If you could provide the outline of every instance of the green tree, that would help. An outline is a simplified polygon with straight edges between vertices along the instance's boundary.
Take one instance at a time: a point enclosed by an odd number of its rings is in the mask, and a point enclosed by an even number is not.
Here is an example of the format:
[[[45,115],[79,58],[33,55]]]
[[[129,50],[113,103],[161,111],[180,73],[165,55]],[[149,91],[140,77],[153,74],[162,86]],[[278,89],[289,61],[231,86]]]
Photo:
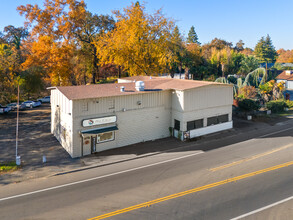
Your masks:
[[[40,92],[40,91],[44,89],[44,82],[42,79],[42,74],[43,70],[42,67],[36,66],[32,66],[34,67],[31,67],[22,73],[22,75],[20,81],[21,90],[25,93],[28,99],[29,99],[31,94],[35,94]]]
[[[182,37],[179,31],[179,30],[178,26],[174,26],[176,27],[174,28],[170,42],[170,49],[172,53],[172,57],[173,57],[171,65],[171,76],[176,72],[177,72],[181,73],[185,54],[186,54],[186,51],[184,46]]]
[[[185,42],[189,43],[193,43],[200,44],[198,40],[198,37],[195,31],[195,30],[194,26],[192,26],[189,31],[187,39],[187,41]]]
[[[240,65],[241,65],[240,69],[240,73],[245,75],[249,73],[258,68],[259,64],[259,60],[256,57],[252,56],[245,56],[241,62]]]
[[[106,33],[113,30],[115,23],[114,19],[110,16],[106,15],[99,15],[93,14],[87,11],[84,20],[79,24],[75,24],[74,33],[81,47],[80,56],[84,56],[92,62],[88,62],[89,65],[87,65],[88,72],[91,72],[92,78],[92,83],[96,83],[96,78],[99,82],[100,75],[99,74],[99,64],[98,66],[99,61],[97,55],[97,51],[95,46],[93,43],[98,40],[98,37],[102,34]]]
[[[266,38],[262,37],[258,42],[255,47],[255,48],[254,52],[259,61],[263,63],[270,63],[275,62],[277,57],[277,53],[274,47],[270,37],[268,34]]]
[[[236,44],[235,48],[234,49],[239,52],[244,50],[244,47],[245,43],[241,40],[239,40]]]
[[[4,37],[8,44],[12,45],[18,50],[20,49],[22,41],[27,38],[28,34],[29,36],[28,30],[22,27],[16,28],[15,27],[11,25],[4,27],[4,33],[6,33]]]

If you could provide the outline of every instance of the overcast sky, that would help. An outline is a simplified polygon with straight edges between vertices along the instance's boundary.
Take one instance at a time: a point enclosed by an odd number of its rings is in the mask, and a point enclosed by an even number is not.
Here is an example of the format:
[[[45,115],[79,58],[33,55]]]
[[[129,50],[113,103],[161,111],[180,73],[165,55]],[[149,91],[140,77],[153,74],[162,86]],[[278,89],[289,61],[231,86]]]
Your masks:
[[[200,0],[149,0],[145,2],[147,12],[152,13],[159,8],[163,8],[163,12],[166,16],[174,19],[179,27],[182,34],[186,36],[191,26],[194,26],[199,38],[201,44],[210,42],[215,37],[223,39],[231,42],[235,45],[241,38],[247,47],[254,48],[255,45],[262,36],[270,35],[276,49],[282,48],[287,49],[293,49],[293,18],[292,14],[293,4],[293,0]],[[42,3],[42,0],[6,0],[2,2],[0,9],[0,32],[6,25],[13,25],[16,27],[23,26],[24,18],[20,16],[16,10],[17,5],[28,4]],[[112,10],[122,9],[127,6],[130,6],[133,1],[127,0],[85,0],[87,5],[87,9],[93,13],[102,14],[111,14]]]

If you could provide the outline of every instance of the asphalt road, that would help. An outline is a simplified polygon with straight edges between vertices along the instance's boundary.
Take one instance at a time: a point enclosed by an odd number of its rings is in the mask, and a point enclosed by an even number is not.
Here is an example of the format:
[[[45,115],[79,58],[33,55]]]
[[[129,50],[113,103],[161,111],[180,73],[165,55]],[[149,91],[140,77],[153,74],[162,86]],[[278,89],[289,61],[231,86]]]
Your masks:
[[[34,180],[27,182],[0,187],[0,219],[87,219],[103,215],[108,213],[109,219],[223,219],[233,219],[282,200],[293,195],[293,164],[293,120],[288,121],[272,128],[269,133],[264,134],[261,130],[259,137],[224,146],[224,139],[218,142],[224,147],[204,152],[190,149],[183,151],[170,152],[126,162],[48,178]],[[244,219],[269,219],[271,213],[274,209],[274,219],[293,219],[285,215],[284,210],[288,209],[293,202],[291,200],[245,217]]]

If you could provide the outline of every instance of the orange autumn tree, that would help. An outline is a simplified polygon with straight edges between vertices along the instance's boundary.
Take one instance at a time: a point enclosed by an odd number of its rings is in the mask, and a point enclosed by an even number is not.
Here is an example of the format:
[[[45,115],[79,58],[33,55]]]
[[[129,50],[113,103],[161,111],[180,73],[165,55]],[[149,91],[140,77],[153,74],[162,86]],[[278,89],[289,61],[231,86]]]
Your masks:
[[[69,85],[75,83],[72,65],[73,59],[73,55],[76,49],[74,34],[75,27],[82,23],[86,12],[85,8],[86,8],[84,1],[70,0],[45,0],[44,7],[42,8],[37,5],[26,4],[26,6],[22,5],[17,8],[20,14],[25,16],[26,20],[25,25],[28,27],[32,27],[31,38],[27,45],[30,51],[24,64],[23,65],[24,70],[25,70],[37,65],[42,66],[45,72],[44,75],[52,85]]]
[[[279,49],[277,52],[279,56],[278,57],[276,61],[278,63],[293,63],[293,50],[289,50]]]
[[[170,20],[164,17],[160,9],[153,14],[146,14],[145,7],[137,2],[129,7],[125,8],[123,12],[115,11],[114,14],[116,16],[117,22],[114,30],[102,36],[95,44],[97,48],[97,52],[101,63],[104,64],[112,63],[118,66],[123,66],[125,70],[131,75],[151,75],[166,72],[167,65],[171,62],[172,56],[171,52],[168,48],[168,43],[171,38],[171,31],[174,27],[174,23]]]

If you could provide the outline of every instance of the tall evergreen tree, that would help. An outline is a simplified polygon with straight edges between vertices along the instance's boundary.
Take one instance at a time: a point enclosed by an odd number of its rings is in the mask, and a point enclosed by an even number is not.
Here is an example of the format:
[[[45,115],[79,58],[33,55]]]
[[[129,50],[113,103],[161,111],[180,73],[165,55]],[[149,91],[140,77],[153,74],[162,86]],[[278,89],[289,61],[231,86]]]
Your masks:
[[[271,39],[269,35],[268,34],[266,38],[262,37],[259,41],[255,47],[255,51],[254,52],[256,56],[260,61],[261,62],[266,63],[275,62],[277,57],[277,53],[272,43]]]
[[[244,49],[244,47],[245,43],[241,40],[239,40],[236,44],[235,48],[234,49],[238,51],[239,53],[239,51],[243,51]]]
[[[177,72],[177,68],[180,74],[182,70],[182,69],[184,53],[185,53],[182,37],[179,31],[179,30],[178,26],[175,26],[175,27],[172,34],[171,41],[171,50],[174,58],[171,66],[172,66],[171,72]]]
[[[195,31],[195,30],[194,26],[192,26],[189,31],[187,39],[187,41],[185,42],[190,43],[195,43],[200,44],[198,40],[198,37]]]

